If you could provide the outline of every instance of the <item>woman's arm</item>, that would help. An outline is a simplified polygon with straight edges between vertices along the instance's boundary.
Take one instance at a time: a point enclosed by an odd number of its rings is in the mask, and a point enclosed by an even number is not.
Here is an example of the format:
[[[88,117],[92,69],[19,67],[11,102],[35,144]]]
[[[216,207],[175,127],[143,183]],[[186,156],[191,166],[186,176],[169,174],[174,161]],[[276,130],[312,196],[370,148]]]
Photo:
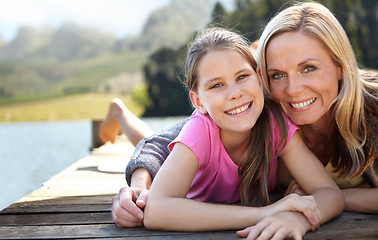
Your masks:
[[[344,193],[345,205],[344,210],[353,212],[372,213],[378,213],[378,188],[369,188],[369,185],[365,182],[362,184],[367,186],[361,186],[361,185],[355,188],[342,189],[343,195]],[[302,196],[306,195],[298,184],[294,179],[289,185],[284,195],[295,193]]]
[[[137,144],[136,148],[127,165],[125,174],[127,183],[131,186],[132,178],[133,174],[136,169],[143,168],[148,170],[150,174],[148,177],[151,177],[150,181],[155,177],[161,166],[169,154],[170,153],[167,147],[177,136],[188,119],[188,118],[174,125],[170,128],[160,131],[142,140]]]
[[[152,184],[145,210],[144,224],[147,229],[179,231],[205,231],[218,230],[239,229],[253,225],[266,217],[282,211],[296,211],[305,212],[311,209],[310,214],[314,213],[315,203],[310,197],[303,198],[293,195],[281,200],[274,204],[266,207],[258,208],[240,206],[206,203],[185,198],[188,192],[193,179],[198,168],[198,161],[194,153],[186,146],[180,143],[176,143],[171,153],[159,171]],[[317,219],[316,214],[313,214],[309,219]]]
[[[145,168],[140,168],[135,170],[132,176],[131,187],[127,186],[120,189],[119,194],[112,198],[112,214],[113,220],[118,226],[123,227],[134,227],[143,226],[143,219],[144,215],[143,210],[145,206],[148,196],[149,189],[151,184],[151,178],[150,173]]]
[[[350,188],[348,189],[343,189],[342,191],[344,195],[345,199],[345,210],[348,211],[355,212],[374,213],[378,214],[378,188]]]
[[[307,147],[301,138],[298,132],[296,132],[287,145],[282,155],[282,159],[294,178],[298,183],[305,193],[313,195],[316,201],[322,217],[321,219],[321,223],[326,222],[339,215],[343,210],[345,204],[343,195],[341,191],[330,177],[321,163],[311,151]]]

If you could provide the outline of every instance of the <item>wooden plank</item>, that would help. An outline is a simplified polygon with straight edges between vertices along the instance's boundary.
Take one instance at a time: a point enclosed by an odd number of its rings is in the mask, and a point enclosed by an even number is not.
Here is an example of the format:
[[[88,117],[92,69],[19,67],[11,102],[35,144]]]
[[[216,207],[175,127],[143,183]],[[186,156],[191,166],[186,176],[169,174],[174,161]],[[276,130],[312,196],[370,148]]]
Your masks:
[[[238,239],[234,231],[204,232],[170,232],[148,231],[143,228],[135,228],[127,229],[118,227],[113,223],[111,215],[111,205],[112,197],[117,194],[120,188],[126,185],[123,172],[128,160],[134,149],[128,141],[117,141],[115,145],[106,144],[100,148],[92,151],[91,155],[81,159],[60,173],[54,176],[39,189],[26,196],[0,212],[0,239],[134,239]],[[317,231],[307,233],[303,239],[378,239],[378,215],[353,213],[344,212],[341,216],[321,226]]]
[[[112,216],[110,211],[98,212],[84,212],[76,211],[71,213],[61,213],[57,214],[56,212],[50,213],[39,213],[17,214],[12,214],[2,215],[0,219],[0,226],[18,226],[16,227],[25,226],[37,226],[60,225],[72,225],[103,224],[107,223],[109,224],[113,224]]]
[[[12,227],[6,226],[4,227],[0,226],[0,236],[7,239],[64,239],[75,238],[73,239],[113,238],[117,237],[125,239],[154,239],[152,238],[161,239],[173,238],[188,239],[238,239],[234,231],[206,232],[193,233],[181,232],[170,232],[148,231],[143,228],[120,228],[113,224],[98,224],[96,225],[61,225],[39,226],[28,226]]]
[[[51,221],[50,225],[34,226],[19,226],[15,227],[9,226],[0,226],[0,236],[10,239],[15,238],[22,239],[26,238],[35,239],[58,239],[73,238],[77,239],[88,238],[106,238],[121,237],[127,239],[132,239],[136,237],[163,239],[169,237],[167,236],[186,239],[211,239],[212,237],[220,239],[229,239],[236,238],[235,231],[204,232],[202,233],[173,232],[148,231],[143,228],[135,228],[127,229],[118,227],[112,223],[106,224],[80,224],[73,222],[74,225],[65,225],[60,223]],[[352,216],[344,213],[342,217],[323,225],[317,232],[310,232],[305,235],[304,239],[377,239],[378,235],[377,222],[378,219],[374,217],[362,219],[356,222],[348,217]],[[90,219],[91,216],[86,216]]]

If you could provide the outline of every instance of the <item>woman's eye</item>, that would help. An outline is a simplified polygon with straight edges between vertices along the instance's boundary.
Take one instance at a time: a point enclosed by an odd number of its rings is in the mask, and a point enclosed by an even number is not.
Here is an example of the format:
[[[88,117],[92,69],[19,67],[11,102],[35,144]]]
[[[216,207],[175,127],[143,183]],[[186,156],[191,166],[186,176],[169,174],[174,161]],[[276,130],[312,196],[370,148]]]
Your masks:
[[[271,77],[273,79],[281,79],[285,77],[284,74],[278,73],[274,73],[276,74],[272,74]]]
[[[316,67],[309,65],[311,66],[307,66],[304,68],[304,72],[306,73],[314,71],[316,68]]]

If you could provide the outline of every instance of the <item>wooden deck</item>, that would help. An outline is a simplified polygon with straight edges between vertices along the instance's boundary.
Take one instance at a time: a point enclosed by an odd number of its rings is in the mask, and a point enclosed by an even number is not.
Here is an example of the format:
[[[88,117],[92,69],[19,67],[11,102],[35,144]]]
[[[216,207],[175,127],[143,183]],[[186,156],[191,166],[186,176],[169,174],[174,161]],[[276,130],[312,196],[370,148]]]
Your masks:
[[[183,232],[168,232],[148,231],[143,228],[121,229],[113,223],[111,215],[111,198],[117,194],[119,189],[126,184],[124,178],[124,170],[128,159],[134,149],[123,136],[115,145],[107,144],[95,150],[88,156],[79,160],[74,164],[50,179],[39,189],[6,208],[0,212],[0,239],[127,239],[238,239],[233,231],[187,233]],[[322,226],[315,232],[306,233],[305,239],[378,239],[378,215],[346,213],[336,219]]]

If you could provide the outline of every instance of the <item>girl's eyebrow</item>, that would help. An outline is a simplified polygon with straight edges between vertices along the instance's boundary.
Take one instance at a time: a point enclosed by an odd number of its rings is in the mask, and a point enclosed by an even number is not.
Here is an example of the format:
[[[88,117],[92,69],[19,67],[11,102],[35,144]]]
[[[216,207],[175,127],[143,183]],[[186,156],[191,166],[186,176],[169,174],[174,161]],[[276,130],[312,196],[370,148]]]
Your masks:
[[[247,72],[254,71],[253,68],[244,68],[235,73],[235,75],[237,75],[243,72]]]
[[[222,78],[220,77],[212,77],[214,78],[203,79],[204,81],[203,87],[204,86],[206,87],[210,85],[214,82],[216,82],[220,80]]]

